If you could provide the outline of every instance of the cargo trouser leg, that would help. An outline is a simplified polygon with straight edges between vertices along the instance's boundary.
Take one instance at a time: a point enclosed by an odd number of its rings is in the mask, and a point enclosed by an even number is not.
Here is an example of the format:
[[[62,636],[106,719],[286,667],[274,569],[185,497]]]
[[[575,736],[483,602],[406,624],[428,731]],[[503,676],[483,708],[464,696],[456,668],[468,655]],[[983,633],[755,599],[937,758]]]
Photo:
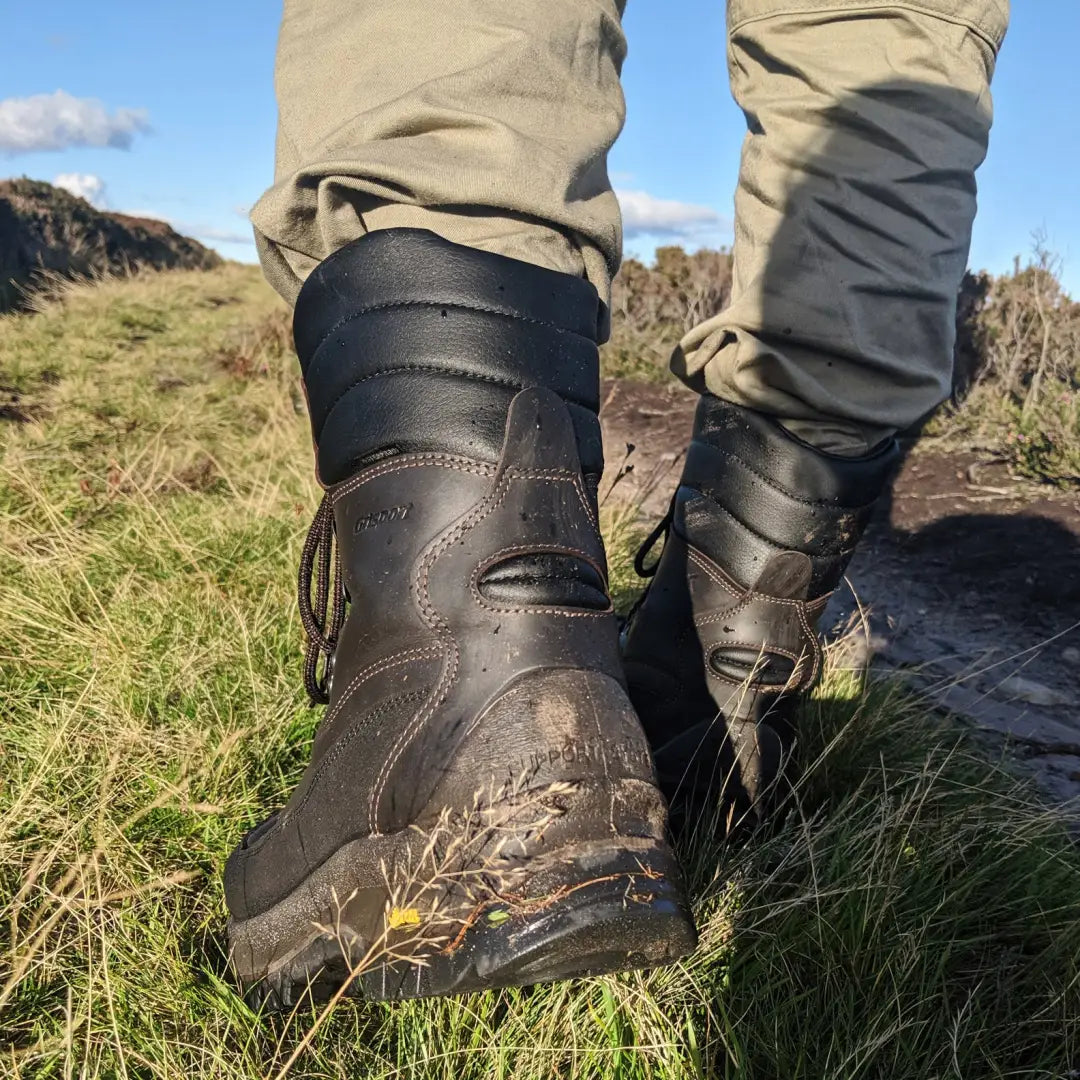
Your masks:
[[[748,121],[736,198],[733,298],[729,308],[687,333],[673,357],[673,371],[699,390],[779,418],[788,428],[820,449],[856,456],[915,422],[941,401],[950,389],[956,294],[966,263],[976,202],[975,170],[985,156],[992,113],[989,84],[1008,18],[1008,0],[921,0],[917,3],[843,0],[728,0],[728,58],[732,90]]]
[[[263,268],[270,283],[291,303],[314,265],[368,231],[399,227],[426,228],[454,242],[590,279],[605,299],[622,248],[620,218],[606,170],[606,154],[624,122],[624,103],[618,77],[626,49],[620,19],[625,0],[547,0],[542,4],[481,0],[286,0],[275,71],[279,118],[274,186],[258,201],[251,214]]]

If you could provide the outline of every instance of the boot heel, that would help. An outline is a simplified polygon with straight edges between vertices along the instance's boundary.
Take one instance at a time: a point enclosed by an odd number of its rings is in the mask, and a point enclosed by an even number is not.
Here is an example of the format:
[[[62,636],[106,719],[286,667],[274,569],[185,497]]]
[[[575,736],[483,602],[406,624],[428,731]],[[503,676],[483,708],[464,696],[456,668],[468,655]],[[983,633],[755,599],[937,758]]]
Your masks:
[[[400,961],[379,966],[361,974],[359,992],[367,999],[388,1000],[476,991],[505,986],[532,984],[667,964],[690,954],[697,943],[694,925],[684,900],[673,855],[662,843],[644,849],[636,844],[600,858],[591,844],[558,852],[562,871],[545,874],[550,891],[527,898],[497,900],[478,908],[454,940],[420,962]]]
[[[550,792],[520,794],[424,831],[417,829],[350,842],[311,875],[303,885],[264,914],[230,924],[234,967],[254,1007],[287,1008],[306,993],[323,1001],[346,984],[348,996],[387,1000],[474,991],[653,966],[677,960],[695,949],[696,934],[674,856],[662,834],[662,796],[651,784],[626,780],[609,784],[554,785]],[[598,819],[611,830],[597,837]],[[369,870],[374,864],[384,869],[376,877]]]

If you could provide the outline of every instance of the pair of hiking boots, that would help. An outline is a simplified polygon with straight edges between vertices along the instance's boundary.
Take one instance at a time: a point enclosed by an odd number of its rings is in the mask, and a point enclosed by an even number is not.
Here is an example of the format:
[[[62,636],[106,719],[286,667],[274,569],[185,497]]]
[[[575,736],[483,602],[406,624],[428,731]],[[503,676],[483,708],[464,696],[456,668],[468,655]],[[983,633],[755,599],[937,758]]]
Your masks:
[[[601,463],[598,350],[607,316],[592,286],[582,279],[455,245],[421,230],[389,230],[364,236],[319,264],[298,296],[294,326],[325,497],[303,551],[300,610],[311,642],[304,675],[313,701],[327,704],[308,768],[285,808],[250,832],[227,862],[225,882],[233,965],[251,1000],[279,1008],[340,990],[378,1000],[460,992],[662,964],[692,951],[696,932],[668,837],[668,802],[677,826],[711,818],[722,831],[756,821],[775,798],[794,739],[791,706],[821,668],[816,624],[882,489],[896,450],[890,445],[861,460],[822,455],[763,415],[703,396],[682,478],[661,531],[666,538],[648,590],[619,642],[596,512]]]

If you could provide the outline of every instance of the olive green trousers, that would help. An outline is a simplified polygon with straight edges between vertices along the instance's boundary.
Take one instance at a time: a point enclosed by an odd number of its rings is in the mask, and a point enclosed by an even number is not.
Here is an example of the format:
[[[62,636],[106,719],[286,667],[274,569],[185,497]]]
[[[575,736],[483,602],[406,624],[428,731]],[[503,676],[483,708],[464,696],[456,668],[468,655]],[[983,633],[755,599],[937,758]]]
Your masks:
[[[985,155],[992,114],[989,84],[1008,20],[1008,0],[728,0],[727,57],[732,90],[748,121],[735,200],[734,282],[731,305],[689,332],[672,355],[672,369],[691,386],[778,417],[793,431],[822,449],[855,455],[923,417],[950,388],[956,293],[966,262],[976,202],[975,171]],[[403,226],[427,228],[453,241],[589,278],[605,298],[621,258],[621,223],[605,160],[625,118],[619,76],[626,49],[619,0],[285,0],[276,71],[279,116],[275,183],[251,211],[260,256],[268,281],[291,302],[309,270],[339,247],[370,230]]]

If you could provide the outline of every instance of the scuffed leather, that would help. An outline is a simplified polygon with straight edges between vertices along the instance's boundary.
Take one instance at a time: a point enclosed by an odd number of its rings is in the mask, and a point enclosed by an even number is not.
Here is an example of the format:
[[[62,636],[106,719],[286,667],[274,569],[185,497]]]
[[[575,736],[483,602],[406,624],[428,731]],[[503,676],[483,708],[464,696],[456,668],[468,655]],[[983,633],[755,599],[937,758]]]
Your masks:
[[[593,500],[583,477],[569,410],[552,390],[531,387],[515,396],[508,415],[498,464],[440,453],[401,455],[380,461],[330,490],[351,607],[337,649],[327,713],[306,775],[275,822],[230,858],[225,891],[235,918],[266,911],[347,840],[433,822],[447,808],[466,812],[483,796],[512,781],[539,788],[561,781],[612,784],[617,780],[654,780],[648,744],[628,699],[621,673],[615,618],[610,606],[492,602],[477,586],[485,572],[509,557],[549,553],[584,564],[606,589],[606,565]],[[597,822],[597,839],[607,834],[607,824]]]
[[[428,232],[404,229],[371,233],[324,260],[306,282],[297,304],[294,331],[308,398],[320,475],[328,488],[348,610],[333,648],[327,710],[314,742],[311,762],[285,807],[232,854],[225,871],[225,894],[234,919],[259,915],[300,885],[344,843],[468,813],[512,783],[519,792],[570,783],[590,790],[582,806],[606,806],[606,818],[580,808],[557,826],[571,840],[611,842],[617,802],[623,830],[636,828],[618,792],[623,781],[639,782],[642,806],[659,806],[647,741],[626,694],[597,518],[596,485],[601,468],[598,346],[607,314],[587,281],[449,243]],[[650,810],[639,823],[655,839],[663,829]]]

